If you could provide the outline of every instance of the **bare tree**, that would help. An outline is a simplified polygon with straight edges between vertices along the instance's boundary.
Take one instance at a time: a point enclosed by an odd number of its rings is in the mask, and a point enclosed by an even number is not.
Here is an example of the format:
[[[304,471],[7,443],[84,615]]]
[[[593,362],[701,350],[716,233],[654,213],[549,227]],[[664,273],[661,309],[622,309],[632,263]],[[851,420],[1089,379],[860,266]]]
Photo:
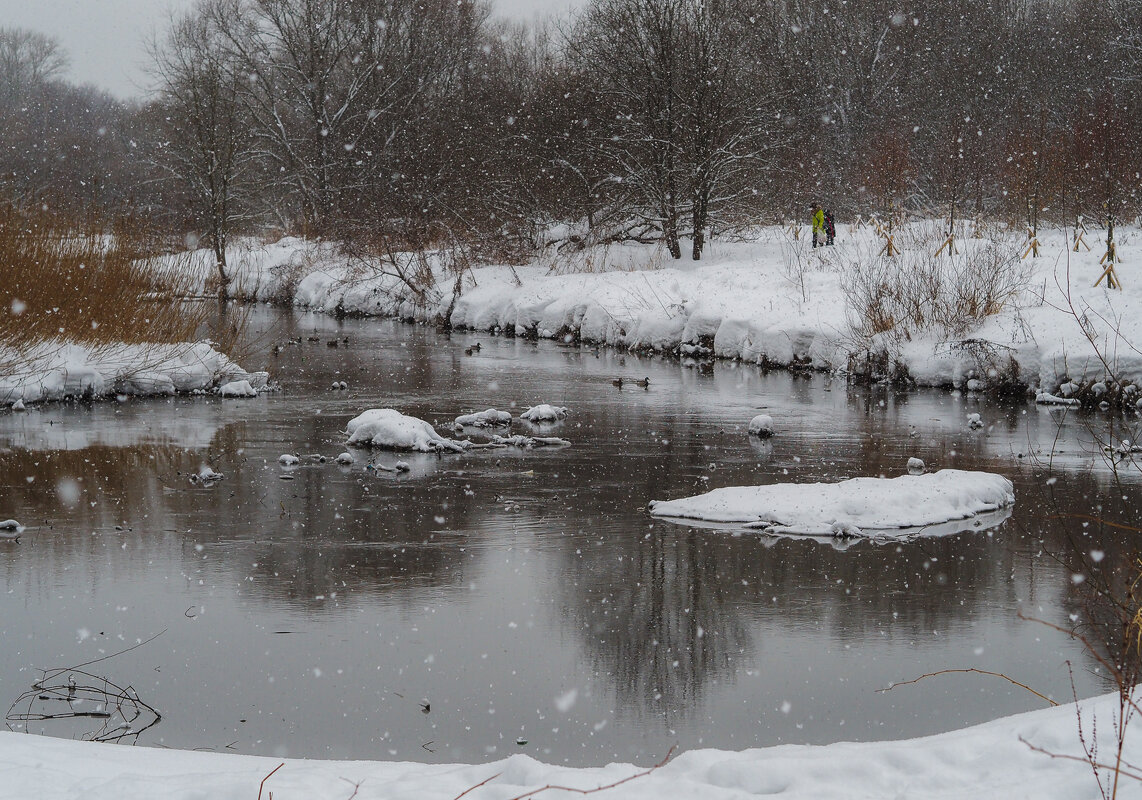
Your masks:
[[[779,122],[778,89],[766,65],[771,62],[770,36],[756,16],[753,4],[727,0],[699,0],[686,6],[686,74],[683,101],[686,178],[689,194],[693,261],[701,258],[711,220],[716,219],[729,228],[738,214],[755,212],[761,175],[773,167],[787,141]]]
[[[634,209],[658,227],[671,257],[681,258],[678,228],[683,187],[681,171],[684,125],[681,93],[685,68],[682,35],[684,0],[598,0],[587,9],[569,44],[569,50],[580,71],[595,76],[595,88],[606,105],[611,130],[595,131],[597,145],[605,151],[616,173],[638,191],[641,208]]]
[[[634,191],[629,212],[656,227],[672,257],[681,258],[680,238],[689,231],[693,241],[692,258],[700,259],[711,220],[756,197],[759,174],[774,163],[780,149],[776,92],[766,68],[767,32],[748,3],[731,0],[598,0],[589,7],[568,38],[567,51],[573,70],[592,79],[592,89],[604,110],[603,123],[589,134],[610,165],[612,173]]]
[[[10,27],[0,27],[0,104],[16,102],[33,90],[41,88],[46,83],[61,78],[68,66],[69,59],[56,39],[30,30]]]
[[[157,152],[162,166],[186,188],[196,223],[204,229],[215,258],[220,298],[227,298],[230,279],[226,252],[230,233],[241,217],[241,196],[252,167],[252,139],[242,97],[242,73],[223,43],[209,11],[219,0],[207,0],[199,9],[173,22],[164,43],[152,47],[164,122],[164,142]]]
[[[211,6],[211,16],[247,82],[245,96],[262,154],[280,177],[280,186],[292,196],[306,228],[320,230],[329,224],[345,192],[375,191],[375,177],[399,177],[407,165],[397,155],[425,102],[439,98],[457,78],[469,53],[463,47],[486,15],[483,6],[471,0],[222,0]]]

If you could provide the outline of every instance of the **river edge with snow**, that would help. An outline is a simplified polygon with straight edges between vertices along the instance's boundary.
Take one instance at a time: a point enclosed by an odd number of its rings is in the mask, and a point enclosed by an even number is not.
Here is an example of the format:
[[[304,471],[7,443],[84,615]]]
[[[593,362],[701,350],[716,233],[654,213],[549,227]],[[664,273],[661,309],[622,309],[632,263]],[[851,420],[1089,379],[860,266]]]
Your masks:
[[[1074,253],[1068,231],[1052,230],[1041,234],[1040,258],[1019,260],[1026,279],[1001,310],[953,336],[933,330],[891,329],[860,339],[845,288],[853,263],[872,264],[881,240],[870,227],[843,227],[836,247],[813,249],[780,227],[761,228],[749,241],[713,241],[702,262],[666,259],[660,246],[633,244],[601,246],[569,254],[545,253],[526,266],[480,265],[465,270],[459,282],[445,267],[448,253],[397,254],[376,262],[346,255],[335,243],[286,238],[267,245],[244,239],[230,249],[233,296],[337,315],[383,316],[423,323],[446,323],[457,329],[576,342],[693,358],[721,358],[768,366],[862,373],[874,379],[903,374],[915,385],[984,391],[1017,383],[1042,398],[1103,400],[1142,409],[1142,285],[1128,278],[1122,291],[1093,285],[1102,272],[1098,245]],[[151,395],[217,390],[225,383],[249,379],[255,390],[265,387],[264,376],[242,370],[202,341],[188,345],[86,348],[60,343],[30,354],[0,353],[0,406],[86,396]],[[210,251],[200,250],[157,259],[159,263],[197,272],[206,291],[215,269]],[[985,238],[960,240],[965,253],[990,248],[1021,249],[1019,239],[990,228]],[[1121,263],[1142,258],[1142,230],[1123,226],[1117,246]],[[923,222],[897,236],[902,243],[910,239],[916,255],[931,242]],[[417,286],[412,274],[432,274],[428,285]]]
[[[677,754],[663,766],[616,764],[582,769],[548,765],[523,754],[480,765],[435,765],[410,762],[323,761],[183,751],[72,741],[19,733],[0,733],[0,797],[48,800],[148,800],[160,796],[169,800],[248,800],[265,790],[282,799],[354,800],[454,800],[462,796],[478,800],[563,796],[554,786],[585,790],[611,786],[599,795],[614,800],[657,800],[664,797],[722,800],[772,796],[795,800],[914,798],[972,800],[984,797],[1072,800],[1101,797],[1079,735],[1080,720],[1088,745],[1097,733],[1101,760],[1114,759],[1113,718],[1119,709],[1117,693],[1013,716],[956,731],[909,740],[819,745],[785,745],[739,751],[693,750]],[[1126,763],[1138,763],[1142,753],[1137,734],[1128,728],[1123,755]],[[1139,797],[1142,781],[1122,775],[1119,797]],[[1105,769],[1100,777],[1107,787],[1112,776]]]
[[[335,243],[286,238],[268,245],[246,240],[231,249],[234,296],[336,315],[383,316],[424,323],[447,322],[452,328],[591,344],[694,358],[725,358],[766,366],[862,372],[866,347],[885,356],[916,385],[984,390],[1014,380],[1031,391],[1073,397],[1092,389],[1096,398],[1124,390],[1123,405],[1142,404],[1142,284],[1127,279],[1122,291],[1093,286],[1103,270],[1095,234],[1092,249],[1073,252],[1069,231],[1051,229],[1040,234],[1040,258],[1017,259],[1022,241],[997,229],[959,240],[965,254],[990,248],[1014,254],[1025,279],[1001,310],[953,336],[933,330],[893,329],[856,343],[853,311],[846,297],[846,275],[854,263],[872,264],[883,241],[870,227],[843,226],[836,247],[815,249],[778,227],[761,228],[749,241],[713,241],[702,262],[667,259],[659,246],[635,244],[601,246],[569,254],[544,253],[526,266],[482,265],[466,269],[460,281],[444,268],[448,253],[398,254],[377,262],[344,255]],[[1142,258],[1142,230],[1120,227],[1117,250],[1122,263]],[[910,242],[915,256],[926,254],[934,223],[918,223],[896,237]],[[168,257],[208,278],[214,269],[207,250]],[[432,285],[415,291],[408,279],[415,269],[432,271]]]

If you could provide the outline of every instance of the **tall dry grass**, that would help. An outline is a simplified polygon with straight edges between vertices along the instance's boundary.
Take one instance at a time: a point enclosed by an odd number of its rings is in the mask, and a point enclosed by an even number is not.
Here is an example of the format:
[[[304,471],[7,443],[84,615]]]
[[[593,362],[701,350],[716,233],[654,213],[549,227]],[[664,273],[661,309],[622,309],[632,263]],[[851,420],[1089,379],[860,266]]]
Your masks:
[[[208,304],[183,302],[193,289],[192,277],[177,268],[145,266],[138,260],[147,243],[143,231],[123,223],[115,224],[113,236],[79,228],[45,213],[26,213],[10,207],[0,207],[0,343],[21,351],[41,344],[72,343],[98,347],[115,343],[160,344],[187,342],[202,338],[202,327],[212,313]]]

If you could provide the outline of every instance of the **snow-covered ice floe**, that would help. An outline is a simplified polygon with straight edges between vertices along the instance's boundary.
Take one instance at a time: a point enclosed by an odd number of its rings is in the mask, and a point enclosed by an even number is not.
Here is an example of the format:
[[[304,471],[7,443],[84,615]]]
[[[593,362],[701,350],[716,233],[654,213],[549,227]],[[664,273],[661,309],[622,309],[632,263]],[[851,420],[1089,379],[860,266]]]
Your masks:
[[[13,519],[0,520],[0,540],[5,540],[18,541],[25,529],[17,520]]]
[[[784,745],[738,751],[703,749],[684,752],[656,769],[625,764],[578,768],[545,764],[522,753],[480,765],[288,759],[83,742],[0,731],[0,767],[6,797],[63,800],[197,800],[201,798],[255,798],[263,779],[273,771],[263,787],[277,797],[313,800],[344,800],[358,786],[360,798],[415,798],[419,800],[453,800],[462,795],[480,799],[568,793],[539,791],[550,785],[588,790],[619,783],[599,796],[608,800],[655,800],[672,797],[700,800],[739,800],[746,797],[778,796],[785,800],[830,800],[1030,798],[1037,800],[1071,800],[1100,797],[1078,735],[1078,718],[1089,740],[1098,740],[1100,753],[1115,751],[1112,721],[1119,705],[1116,693],[1080,702],[1014,715],[964,729],[916,739],[821,745]],[[1142,761],[1142,737],[1127,735],[1123,752],[1124,764]],[[1137,796],[1138,783],[1123,775],[1129,797]]]
[[[394,409],[369,409],[348,422],[346,427],[349,445],[368,446],[394,450],[429,452],[451,451],[462,452],[470,446],[469,442],[445,438],[436,432],[432,425],[421,419],[405,415]]]
[[[511,425],[512,416],[509,412],[501,411],[490,407],[484,411],[458,416],[455,420],[456,426],[469,427],[490,427]]]
[[[256,397],[258,393],[257,391],[248,380],[238,380],[221,385],[218,389],[218,394],[223,397],[230,397],[243,398]]]
[[[490,444],[494,446],[515,447],[522,449],[531,449],[539,447],[565,447],[571,445],[571,441],[557,437],[533,437],[522,435],[515,435],[510,437],[495,436],[491,438]]]
[[[225,475],[216,471],[208,465],[203,465],[200,469],[198,473],[190,475],[189,479],[191,483],[211,486],[219,482],[225,478]]]
[[[1015,501],[1012,483],[1005,477],[991,473],[946,469],[934,473],[886,478],[856,478],[833,484],[815,483],[720,488],[698,496],[668,501],[651,501],[649,508],[654,516],[758,529],[771,533],[850,537],[905,538],[917,535],[942,535],[950,532],[948,523],[975,520],[979,515],[1009,508]],[[955,531],[974,526],[970,524],[950,527]]]
[[[539,404],[539,405],[528,407],[523,414],[520,415],[520,419],[530,422],[553,422],[564,419],[568,413],[567,407],[561,407],[548,404]]]
[[[1062,397],[1046,392],[1038,392],[1035,397],[1035,403],[1042,405],[1079,406],[1081,402],[1074,398],[1068,398]]]

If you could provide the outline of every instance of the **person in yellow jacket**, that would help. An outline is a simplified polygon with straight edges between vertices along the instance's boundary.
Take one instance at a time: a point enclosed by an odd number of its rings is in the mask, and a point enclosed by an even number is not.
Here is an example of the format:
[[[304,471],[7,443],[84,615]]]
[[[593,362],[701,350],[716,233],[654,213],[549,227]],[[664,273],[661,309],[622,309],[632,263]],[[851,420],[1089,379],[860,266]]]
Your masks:
[[[825,217],[823,209],[819,203],[813,203],[811,207],[812,235],[812,247],[816,249],[820,236],[821,245],[824,246],[825,230]]]

